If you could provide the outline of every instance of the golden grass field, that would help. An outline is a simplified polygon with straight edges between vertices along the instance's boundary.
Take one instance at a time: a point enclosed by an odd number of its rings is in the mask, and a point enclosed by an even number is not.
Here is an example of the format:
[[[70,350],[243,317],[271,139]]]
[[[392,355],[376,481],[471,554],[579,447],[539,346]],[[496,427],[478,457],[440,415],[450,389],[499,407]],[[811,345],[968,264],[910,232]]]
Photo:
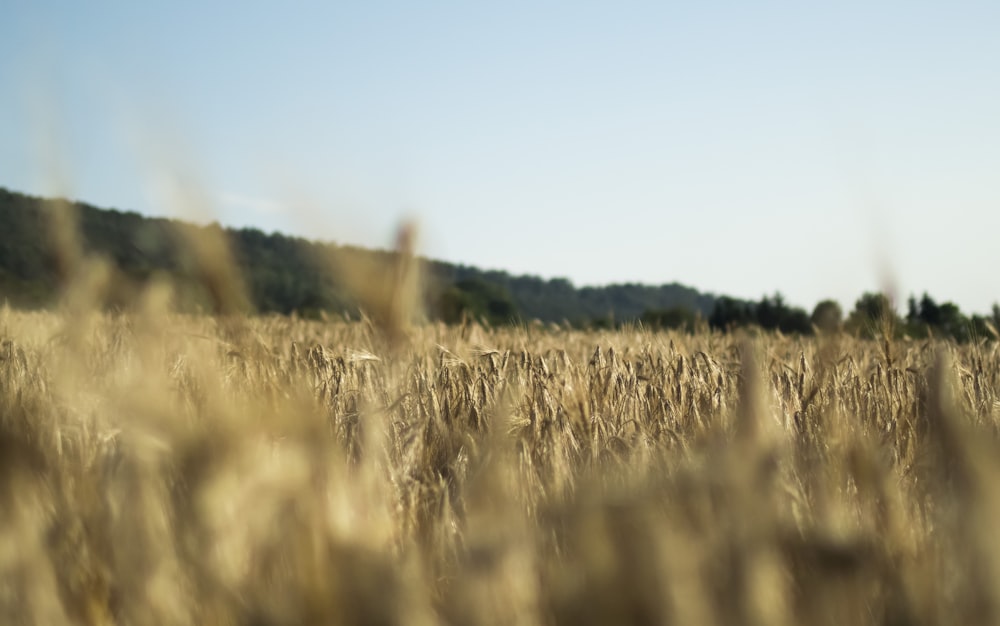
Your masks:
[[[62,304],[48,313],[0,309],[0,624],[567,624],[793,625],[798,624],[1000,624],[1000,445],[1000,345],[995,341],[959,345],[933,340],[862,340],[840,332],[803,339],[751,332],[678,334],[628,327],[615,331],[586,331],[536,324],[494,329],[413,321],[418,288],[407,235],[393,268],[353,268],[357,294],[370,315],[357,322],[250,316],[241,312],[239,279],[219,242],[190,242],[218,316],[172,314],[169,285],[153,283],[124,312],[108,313],[101,301],[115,277],[108,264],[83,254],[70,226],[52,229],[65,282]]]
[[[292,318],[183,316],[147,309],[124,314],[73,311],[30,313],[2,309],[0,321],[0,622],[47,624],[983,624],[1000,621],[1000,561],[997,427],[1000,422],[1000,361],[997,343],[962,346],[928,342],[879,343],[838,335],[806,339],[773,336],[651,333],[639,328],[589,333],[530,325],[503,330],[423,324],[394,344],[371,322],[309,322]]]

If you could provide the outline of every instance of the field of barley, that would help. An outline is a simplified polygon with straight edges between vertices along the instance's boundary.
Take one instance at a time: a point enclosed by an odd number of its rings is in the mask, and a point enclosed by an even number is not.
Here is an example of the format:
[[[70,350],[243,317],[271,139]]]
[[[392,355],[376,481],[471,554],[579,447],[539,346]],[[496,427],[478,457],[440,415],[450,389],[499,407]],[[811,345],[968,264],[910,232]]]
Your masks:
[[[800,339],[760,333],[657,334],[639,327],[597,332],[536,325],[499,329],[425,323],[397,336],[375,321],[307,321],[284,317],[186,316],[170,313],[152,300],[124,314],[68,306],[50,313],[0,309],[0,622],[7,624],[988,624],[1000,622],[1000,446],[1000,348],[996,342],[870,341],[839,334]]]

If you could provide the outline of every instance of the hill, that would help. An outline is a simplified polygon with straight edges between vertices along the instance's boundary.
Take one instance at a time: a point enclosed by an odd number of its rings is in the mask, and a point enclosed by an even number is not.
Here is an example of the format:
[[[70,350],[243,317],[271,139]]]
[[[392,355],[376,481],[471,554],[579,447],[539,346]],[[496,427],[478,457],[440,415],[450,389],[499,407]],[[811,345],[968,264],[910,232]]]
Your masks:
[[[118,282],[137,286],[157,276],[169,277],[179,288],[179,302],[186,307],[205,305],[207,298],[190,255],[176,233],[221,230],[240,269],[253,309],[260,312],[350,312],[358,309],[344,289],[320,262],[330,251],[365,258],[384,256],[387,252],[319,242],[253,229],[228,229],[217,224],[198,226],[174,220],[148,217],[135,213],[95,207],[83,202],[73,202],[82,248],[109,260],[118,271]],[[547,279],[428,260],[428,304],[433,314],[447,318],[467,308],[498,321],[512,317],[558,322],[586,323],[596,319],[633,320],[647,311],[683,307],[706,317],[712,312],[716,297],[677,283],[655,286],[628,284],[578,288],[565,278]],[[20,307],[43,307],[54,302],[59,286],[59,261],[51,245],[49,218],[44,211],[47,200],[0,188],[0,297]]]

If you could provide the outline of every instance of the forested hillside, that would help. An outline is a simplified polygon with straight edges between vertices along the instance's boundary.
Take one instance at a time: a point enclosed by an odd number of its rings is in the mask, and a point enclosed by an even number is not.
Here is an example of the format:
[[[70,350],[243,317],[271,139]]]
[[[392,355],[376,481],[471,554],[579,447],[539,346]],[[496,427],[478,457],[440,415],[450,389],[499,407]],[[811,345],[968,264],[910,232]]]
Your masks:
[[[430,260],[428,267],[428,309],[431,315],[453,321],[468,313],[499,322],[515,319],[538,319],[546,322],[605,323],[638,319],[647,311],[681,309],[709,317],[717,299],[677,283],[659,286],[630,284],[578,288],[566,279],[548,280],[533,276],[514,276],[502,271],[486,271],[471,267]],[[313,241],[250,229],[223,229],[241,273],[254,311],[313,314],[323,311],[335,313],[356,311],[356,305],[324,264],[330,253],[371,257],[389,253]],[[84,249],[110,260],[119,272],[117,282],[135,286],[157,276],[169,277],[177,286],[179,305],[192,308],[207,304],[193,262],[177,234],[185,229],[221,229],[220,225],[196,226],[172,220],[146,217],[136,213],[96,208],[85,203],[73,202]],[[21,307],[40,307],[52,303],[58,291],[59,261],[52,252],[49,218],[44,211],[45,200],[0,188],[0,298]]]

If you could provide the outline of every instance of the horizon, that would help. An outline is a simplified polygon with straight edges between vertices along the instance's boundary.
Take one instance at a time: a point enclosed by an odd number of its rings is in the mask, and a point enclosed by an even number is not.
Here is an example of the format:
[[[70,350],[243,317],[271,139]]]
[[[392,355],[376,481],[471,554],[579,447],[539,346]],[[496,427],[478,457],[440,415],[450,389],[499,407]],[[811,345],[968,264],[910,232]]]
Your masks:
[[[809,310],[826,297],[839,301],[846,313],[864,292],[891,291],[899,309],[910,295],[957,303],[967,313],[987,313],[1000,296],[987,285],[994,236],[1000,229],[1000,191],[991,176],[1000,166],[1000,87],[997,82],[999,6],[968,2],[939,7],[896,2],[873,8],[858,2],[809,9],[775,1],[750,8],[728,1],[704,7],[562,5],[477,8],[445,3],[423,8],[390,2],[354,7],[245,5],[237,13],[216,7],[127,7],[115,3],[36,5],[18,1],[0,33],[0,131],[0,186],[36,196],[64,195],[92,205],[154,216],[207,221],[368,248],[389,246],[398,222],[414,216],[422,232],[422,257],[588,286],[679,283],[707,293],[754,301],[780,291],[788,303]],[[165,199],[163,184],[192,185],[204,199],[200,216]]]

